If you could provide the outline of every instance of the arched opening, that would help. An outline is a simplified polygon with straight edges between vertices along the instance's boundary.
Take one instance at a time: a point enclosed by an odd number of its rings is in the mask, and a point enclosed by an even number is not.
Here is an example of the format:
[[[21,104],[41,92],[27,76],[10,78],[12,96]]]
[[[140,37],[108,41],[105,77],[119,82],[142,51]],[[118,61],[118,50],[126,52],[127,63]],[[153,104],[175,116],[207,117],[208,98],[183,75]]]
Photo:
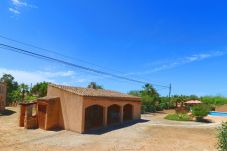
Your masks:
[[[94,105],[87,107],[85,110],[85,131],[87,130],[99,128],[103,126],[103,110],[104,110],[102,106],[98,105]]]
[[[133,106],[130,104],[126,104],[125,106],[124,104],[123,111],[123,121],[128,121],[133,119]]]
[[[115,104],[108,107],[108,112],[107,121],[108,125],[116,124],[120,123],[120,106],[119,106]]]

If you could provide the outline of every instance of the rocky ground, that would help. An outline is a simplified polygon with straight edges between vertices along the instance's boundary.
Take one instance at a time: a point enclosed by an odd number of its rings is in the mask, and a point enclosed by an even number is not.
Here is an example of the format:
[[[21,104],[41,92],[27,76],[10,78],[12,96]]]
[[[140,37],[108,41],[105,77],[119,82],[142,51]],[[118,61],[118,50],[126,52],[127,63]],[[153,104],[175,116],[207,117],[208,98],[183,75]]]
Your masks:
[[[220,123],[207,123],[185,122],[168,121],[162,118],[167,114],[164,112],[153,114],[144,114],[142,117],[143,121],[136,123],[132,123],[123,127],[113,127],[110,131],[110,129],[91,134],[80,134],[64,130],[58,131],[45,131],[40,129],[32,130],[28,130],[18,127],[18,108],[8,108],[8,115],[0,115],[0,150],[3,151],[84,151],[124,151],[165,151],[215,151],[217,142],[216,135],[216,128]]]

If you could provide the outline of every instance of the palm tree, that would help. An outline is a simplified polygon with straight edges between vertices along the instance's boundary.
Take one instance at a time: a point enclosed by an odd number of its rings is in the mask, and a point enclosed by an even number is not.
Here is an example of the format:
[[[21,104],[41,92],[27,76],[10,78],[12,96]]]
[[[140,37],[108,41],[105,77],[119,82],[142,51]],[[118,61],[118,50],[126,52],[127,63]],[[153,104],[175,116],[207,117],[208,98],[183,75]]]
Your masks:
[[[175,102],[177,108],[177,106],[179,102],[181,107],[182,107],[184,103],[187,99],[186,96],[180,95],[181,96],[175,95],[173,98],[174,103]]]
[[[144,95],[146,95],[154,97],[159,97],[159,95],[155,89],[156,88],[152,88],[154,87],[150,84],[145,84],[144,88],[143,86],[143,91],[141,93]]]
[[[90,82],[90,84],[86,87],[94,89],[102,89],[104,88],[100,85],[97,85],[96,82]]]
[[[25,96],[26,95],[24,94],[29,92],[29,88],[28,85],[27,85],[23,83],[21,85],[20,83],[20,87],[19,85],[21,91],[22,97],[22,101],[24,101]]]

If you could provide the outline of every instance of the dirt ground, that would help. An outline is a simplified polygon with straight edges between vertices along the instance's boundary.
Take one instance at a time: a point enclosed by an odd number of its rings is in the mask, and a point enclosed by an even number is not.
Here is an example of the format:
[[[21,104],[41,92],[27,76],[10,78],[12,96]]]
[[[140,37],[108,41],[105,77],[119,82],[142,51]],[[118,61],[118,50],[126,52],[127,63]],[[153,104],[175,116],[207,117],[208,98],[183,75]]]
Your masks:
[[[18,127],[18,108],[7,108],[8,115],[0,116],[0,151],[97,151],[162,151],[215,151],[217,142],[216,135],[216,128],[220,123],[207,123],[185,122],[168,121],[162,118],[166,115],[166,113],[146,114],[142,116],[142,122],[128,124],[123,127],[113,127],[111,131],[107,130],[91,134],[80,134],[64,130],[58,131],[45,131],[40,129],[32,130],[28,130]]]

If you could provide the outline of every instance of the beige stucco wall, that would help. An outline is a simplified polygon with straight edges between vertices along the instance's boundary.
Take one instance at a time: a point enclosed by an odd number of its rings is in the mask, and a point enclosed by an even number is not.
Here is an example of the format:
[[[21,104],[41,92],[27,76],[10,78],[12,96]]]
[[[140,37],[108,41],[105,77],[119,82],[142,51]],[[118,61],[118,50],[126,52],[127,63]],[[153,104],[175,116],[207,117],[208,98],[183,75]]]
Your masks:
[[[60,97],[61,112],[59,118],[59,125],[63,128],[67,130],[68,130],[81,133],[83,131],[82,126],[82,119],[83,107],[83,102],[82,97],[69,92],[63,90],[49,85],[48,88],[47,96],[54,97]]]
[[[76,132],[83,133],[85,128],[85,109],[90,106],[95,105],[99,105],[104,107],[104,123],[105,127],[107,122],[107,116],[106,118],[107,112],[107,108],[112,105],[115,104],[119,105],[121,108],[121,113],[123,112],[123,106],[127,104],[131,104],[133,107],[133,119],[140,119],[141,115],[141,102],[137,100],[124,100],[117,98],[113,98],[93,97],[86,97],[80,96],[70,92],[65,91],[59,88],[49,85],[48,88],[47,96],[50,97],[59,97],[60,99],[59,121],[59,126],[67,130],[73,131]],[[123,114],[121,114],[121,120],[123,118]]]
[[[60,111],[59,113],[60,109],[59,111],[60,107],[60,99],[58,98],[54,99],[48,101],[47,110],[46,122],[46,126],[45,129],[46,129],[49,130],[47,129],[57,128],[59,125],[59,117]]]
[[[123,109],[124,105],[129,104],[131,104],[133,107],[133,119],[140,119],[141,117],[141,103],[140,101],[124,100],[117,98],[111,98],[93,97],[84,97],[83,108],[83,124],[82,122],[83,131],[84,133],[85,125],[85,109],[90,106],[95,105],[99,105],[103,107],[104,107],[104,125],[107,126],[107,111],[108,107],[114,104],[115,104],[119,105],[121,109],[121,113],[123,113]],[[121,114],[121,121],[123,118],[123,114]]]
[[[5,110],[6,100],[6,87],[7,89],[6,84],[2,83],[0,83],[0,84],[0,112],[4,111]]]

